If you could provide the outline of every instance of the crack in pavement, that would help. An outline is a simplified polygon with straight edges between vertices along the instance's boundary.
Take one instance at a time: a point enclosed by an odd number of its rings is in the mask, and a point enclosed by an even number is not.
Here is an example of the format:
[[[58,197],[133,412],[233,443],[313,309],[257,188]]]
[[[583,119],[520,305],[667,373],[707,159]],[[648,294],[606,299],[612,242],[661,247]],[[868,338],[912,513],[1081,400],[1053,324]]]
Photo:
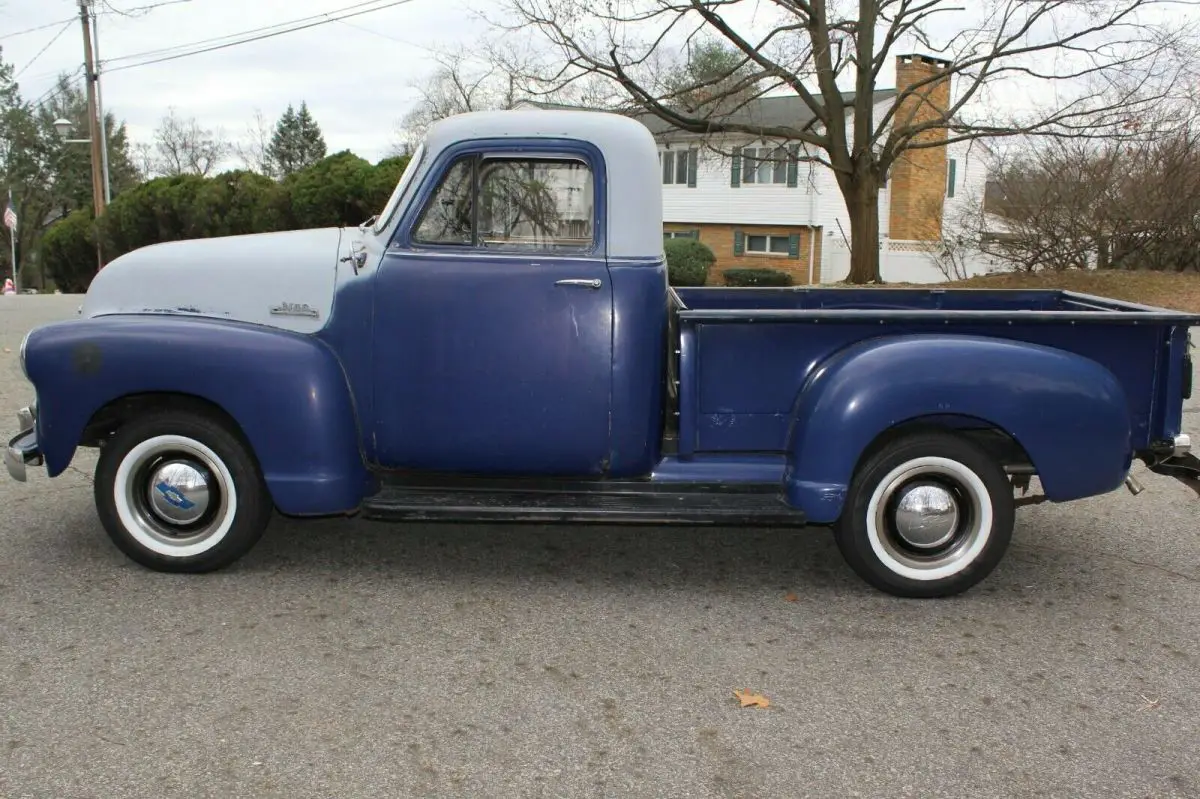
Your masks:
[[[1174,576],[1193,583],[1200,583],[1200,577],[1198,577],[1175,571],[1157,564],[1140,561],[1117,554],[1095,550],[1087,550],[1099,556],[1119,561],[1156,570],[1168,575]],[[1026,548],[1067,554],[1076,553],[1080,550],[1034,544],[1023,543],[1012,547],[1016,549]]]
[[[84,478],[87,483],[94,484],[94,480],[93,475],[80,469],[72,464],[67,466],[67,470],[74,472]]]

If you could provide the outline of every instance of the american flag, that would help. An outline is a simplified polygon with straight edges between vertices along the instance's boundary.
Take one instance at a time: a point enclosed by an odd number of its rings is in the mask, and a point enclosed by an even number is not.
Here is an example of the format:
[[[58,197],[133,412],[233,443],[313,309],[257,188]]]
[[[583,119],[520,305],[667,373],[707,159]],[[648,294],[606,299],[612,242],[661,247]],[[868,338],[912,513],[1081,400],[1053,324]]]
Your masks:
[[[4,214],[4,224],[11,230],[15,230],[17,226],[17,215],[13,207],[11,198],[10,196]]]

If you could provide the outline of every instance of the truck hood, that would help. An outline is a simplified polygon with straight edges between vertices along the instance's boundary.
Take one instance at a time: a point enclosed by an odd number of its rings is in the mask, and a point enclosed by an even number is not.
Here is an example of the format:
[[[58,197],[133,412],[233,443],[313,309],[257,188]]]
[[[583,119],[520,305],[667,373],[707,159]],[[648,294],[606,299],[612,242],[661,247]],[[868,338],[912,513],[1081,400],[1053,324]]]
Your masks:
[[[138,249],[112,260],[93,278],[80,311],[84,318],[110,314],[168,313],[207,316],[245,321],[302,332],[315,332],[325,324],[332,306],[342,229],[334,227],[167,242]]]

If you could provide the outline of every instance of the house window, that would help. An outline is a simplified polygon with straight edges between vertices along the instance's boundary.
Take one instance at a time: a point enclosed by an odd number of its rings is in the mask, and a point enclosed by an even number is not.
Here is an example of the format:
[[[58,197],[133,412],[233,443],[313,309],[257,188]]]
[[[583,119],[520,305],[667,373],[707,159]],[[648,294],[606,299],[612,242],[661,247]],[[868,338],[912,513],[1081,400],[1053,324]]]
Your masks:
[[[659,151],[660,167],[663,185],[669,185],[676,184],[694,187],[696,182],[697,151],[693,149],[671,150]]]
[[[664,231],[664,238],[686,238],[699,239],[698,230],[676,230],[674,231]]]
[[[594,196],[592,174],[586,163],[570,159],[486,158],[467,156],[454,162],[423,211],[413,235],[415,243],[468,246],[499,250],[534,251],[575,250],[590,247],[593,241]]]
[[[741,182],[748,184],[786,184],[788,180],[788,165],[789,157],[786,147],[744,147],[742,153]]]
[[[789,235],[762,235],[752,234],[745,237],[745,253],[757,254],[789,255]]]

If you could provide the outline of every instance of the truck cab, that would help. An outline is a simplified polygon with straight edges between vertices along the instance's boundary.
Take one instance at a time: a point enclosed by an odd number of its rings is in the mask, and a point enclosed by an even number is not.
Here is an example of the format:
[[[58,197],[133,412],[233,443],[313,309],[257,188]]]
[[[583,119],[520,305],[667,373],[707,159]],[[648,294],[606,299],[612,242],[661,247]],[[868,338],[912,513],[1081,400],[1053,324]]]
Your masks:
[[[1200,319],[1176,312],[1063,293],[823,288],[772,289],[672,288],[664,259],[657,147],[644,125],[620,115],[580,111],[523,110],[464,114],[433,124],[380,214],[360,226],[163,243],[132,252],[110,262],[92,282],[77,319],[36,328],[22,342],[21,363],[37,394],[4,456],[14,478],[41,464],[50,478],[64,472],[79,447],[99,447],[94,500],[105,531],[128,556],[151,569],[197,572],[227,567],[253,546],[273,512],[294,516],[362,515],[380,520],[760,525],[831,528],[851,568],[875,587],[902,596],[942,596],[966,590],[987,575],[1005,552],[1021,490],[1037,475],[1049,501],[1070,501],[1127,485],[1134,458],[1188,482],[1200,476],[1180,414],[1192,380],[1187,328]]]

